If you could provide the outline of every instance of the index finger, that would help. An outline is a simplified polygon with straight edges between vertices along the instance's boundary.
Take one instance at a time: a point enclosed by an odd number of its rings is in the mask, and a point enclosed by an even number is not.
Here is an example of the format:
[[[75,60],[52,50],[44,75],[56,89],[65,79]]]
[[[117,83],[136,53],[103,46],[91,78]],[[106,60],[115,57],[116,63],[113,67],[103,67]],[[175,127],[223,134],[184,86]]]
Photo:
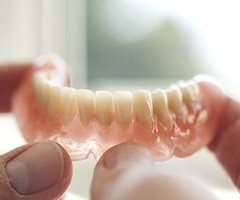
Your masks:
[[[240,145],[239,147],[240,141],[240,102],[234,99],[229,97],[226,104],[222,114],[222,118],[219,123],[218,132],[215,138],[208,147],[212,150],[215,155],[226,171],[230,176],[234,184],[240,189]]]
[[[225,106],[225,108],[223,114],[222,119],[219,124],[218,131],[218,133],[215,138],[209,146],[210,150],[212,150],[215,155],[224,168],[230,176],[234,184],[240,189],[240,145],[239,147],[240,141],[240,102],[237,101],[231,98],[229,98]]]

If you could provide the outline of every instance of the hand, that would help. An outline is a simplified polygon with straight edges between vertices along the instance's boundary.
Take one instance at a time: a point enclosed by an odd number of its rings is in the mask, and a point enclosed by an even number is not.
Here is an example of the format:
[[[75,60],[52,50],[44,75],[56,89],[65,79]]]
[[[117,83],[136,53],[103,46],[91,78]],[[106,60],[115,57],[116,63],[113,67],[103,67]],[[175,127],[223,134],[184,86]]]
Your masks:
[[[25,145],[5,154],[0,157],[0,199],[13,200],[23,199],[30,200],[51,200],[60,198],[67,188],[71,180],[72,174],[72,166],[70,158],[66,151],[62,147],[56,143],[52,142],[41,142],[36,144],[30,145]]]
[[[0,157],[0,199],[7,200],[16,200],[20,199],[33,200],[51,200],[60,198],[67,188],[71,180],[72,174],[72,163],[68,154],[58,143],[50,142],[43,142],[25,145],[5,154]],[[2,66],[0,68],[0,112],[9,112],[11,109],[11,98],[14,91],[17,87],[24,76],[32,66],[29,64],[22,64],[24,65]],[[3,140],[6,133],[1,133]]]
[[[126,143],[115,146],[106,152],[96,166],[94,175],[92,188],[91,192],[92,196],[92,200],[125,200],[123,199],[132,200],[181,200],[216,200],[212,195],[212,194],[199,184],[190,179],[176,171],[162,171],[154,165],[154,162],[149,151],[145,148],[136,144]]]

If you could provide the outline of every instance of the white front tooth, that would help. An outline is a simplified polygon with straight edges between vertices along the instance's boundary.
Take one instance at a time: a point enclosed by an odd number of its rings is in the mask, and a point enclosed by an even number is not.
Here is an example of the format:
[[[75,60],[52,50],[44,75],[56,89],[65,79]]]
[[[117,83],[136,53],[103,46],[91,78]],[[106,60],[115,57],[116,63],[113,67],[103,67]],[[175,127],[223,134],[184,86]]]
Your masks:
[[[158,120],[162,123],[164,127],[169,127],[170,123],[170,118],[168,106],[168,99],[165,91],[160,89],[158,89],[152,94],[153,110],[154,114],[157,116]]]
[[[48,109],[48,115],[50,119],[52,119],[56,113],[59,108],[61,101],[60,103],[61,95],[61,88],[59,86],[53,85],[51,87],[50,85],[49,92]]]
[[[133,96],[133,108],[135,117],[137,121],[138,122],[146,129],[152,129],[152,119],[153,111],[152,104],[152,100],[150,92],[146,91],[137,91]]]
[[[63,121],[66,123],[69,122],[77,110],[76,99],[76,90],[74,88],[64,87],[62,90],[62,100],[61,104],[63,117]]]
[[[96,91],[96,95],[95,93],[96,99],[96,116],[100,123],[105,127],[109,126],[111,123],[112,118],[113,114],[113,106],[112,93],[108,91]]]
[[[89,90],[88,90],[81,89],[77,91],[77,104],[79,113],[79,117],[81,122],[84,126],[88,126],[89,123],[93,116],[94,111],[95,107],[95,97],[93,92]]]
[[[132,118],[132,95],[131,93],[126,91],[126,92],[117,91],[114,95],[114,108],[116,120],[119,124],[121,126],[124,128],[128,128]]]
[[[166,90],[167,95],[168,99],[168,104],[170,109],[175,113],[177,117],[182,118],[183,116],[183,99],[182,94],[179,88],[174,86]]]

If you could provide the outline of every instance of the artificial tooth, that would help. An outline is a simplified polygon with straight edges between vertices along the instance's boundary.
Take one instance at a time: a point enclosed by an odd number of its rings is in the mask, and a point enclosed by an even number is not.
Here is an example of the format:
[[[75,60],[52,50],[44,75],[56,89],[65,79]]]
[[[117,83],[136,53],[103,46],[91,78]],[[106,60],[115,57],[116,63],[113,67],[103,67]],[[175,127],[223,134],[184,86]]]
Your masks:
[[[177,117],[182,118],[183,116],[183,99],[182,94],[179,88],[174,86],[166,90],[167,95],[168,99],[168,104],[170,109],[175,113]]]
[[[105,127],[109,126],[111,123],[113,112],[113,110],[112,93],[108,91],[97,91],[95,95],[96,97],[96,116],[100,123]]]
[[[52,119],[56,113],[56,112],[60,105],[61,93],[61,89],[60,87],[56,85],[52,85],[51,87],[50,85],[49,92],[48,109],[48,115],[50,119]]]
[[[157,116],[158,120],[162,123],[164,127],[169,127],[170,121],[170,117],[168,107],[168,99],[165,91],[160,89],[158,89],[153,93],[152,94],[153,111],[156,116]]]
[[[192,93],[192,98],[194,102],[197,102],[199,99],[200,92],[199,87],[197,83],[198,82],[193,81],[189,81],[187,85],[189,85],[187,86],[191,89]]]
[[[33,88],[36,93],[37,93],[40,87],[41,81],[43,80],[41,74],[39,73],[34,73],[33,76],[33,80],[32,78],[33,82]]]
[[[37,104],[39,100],[39,92],[41,85],[41,80],[39,80],[39,78],[35,73],[33,76],[32,82],[33,80],[33,89],[36,100]]]
[[[148,129],[152,129],[152,119],[153,111],[152,104],[152,100],[150,92],[146,91],[137,91],[133,96],[133,106],[134,114],[136,119],[144,128]]]
[[[39,92],[43,89],[41,89],[42,87],[43,81],[45,81],[40,73],[34,73],[33,76],[33,87],[37,101],[38,104],[41,97],[40,98],[40,94],[42,92]]]
[[[198,97],[198,92],[196,87],[195,89],[195,86],[191,84],[181,83],[179,86],[180,89],[182,93],[184,103],[189,106],[191,106],[197,101]]]
[[[117,91],[119,92],[115,92],[114,97],[114,108],[116,120],[119,124],[121,126],[125,128],[128,128],[131,121],[132,115],[132,94],[129,92],[125,92]]]
[[[79,117],[81,122],[84,126],[88,126],[89,123],[93,116],[93,114],[95,106],[95,100],[94,93],[92,91],[88,90],[81,89],[77,91],[77,104],[79,113]]]
[[[49,97],[49,91],[51,86],[49,82],[47,81],[41,81],[39,82],[39,86],[36,96],[37,100],[37,104],[40,112],[45,112],[46,105],[48,101]]]
[[[77,109],[76,100],[76,90],[73,88],[68,87],[64,87],[62,90],[62,95],[61,104],[63,115],[63,121],[66,123],[71,120],[71,119],[75,113]]]

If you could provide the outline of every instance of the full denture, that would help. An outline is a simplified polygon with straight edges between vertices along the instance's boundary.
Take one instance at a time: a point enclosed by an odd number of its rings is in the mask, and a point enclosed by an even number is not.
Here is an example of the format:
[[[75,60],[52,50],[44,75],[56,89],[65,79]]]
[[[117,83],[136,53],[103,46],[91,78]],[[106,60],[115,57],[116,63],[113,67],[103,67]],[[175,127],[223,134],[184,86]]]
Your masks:
[[[96,157],[100,155],[107,149],[113,145],[123,142],[128,141],[136,142],[146,146],[153,152],[157,160],[167,159],[174,155],[183,157],[191,154],[200,148],[208,144],[215,135],[217,123],[225,100],[225,96],[219,88],[210,82],[193,80],[186,82],[181,82],[165,90],[158,89],[152,93],[141,89],[133,94],[127,91],[119,91],[112,93],[108,91],[98,91],[94,92],[84,89],[77,90],[66,86],[69,78],[67,75],[64,63],[59,57],[39,57],[35,63],[36,67],[30,72],[17,91],[13,100],[13,106],[21,131],[28,142],[32,142],[47,139],[52,139],[62,144],[68,151],[74,160],[85,159],[91,152]]]

